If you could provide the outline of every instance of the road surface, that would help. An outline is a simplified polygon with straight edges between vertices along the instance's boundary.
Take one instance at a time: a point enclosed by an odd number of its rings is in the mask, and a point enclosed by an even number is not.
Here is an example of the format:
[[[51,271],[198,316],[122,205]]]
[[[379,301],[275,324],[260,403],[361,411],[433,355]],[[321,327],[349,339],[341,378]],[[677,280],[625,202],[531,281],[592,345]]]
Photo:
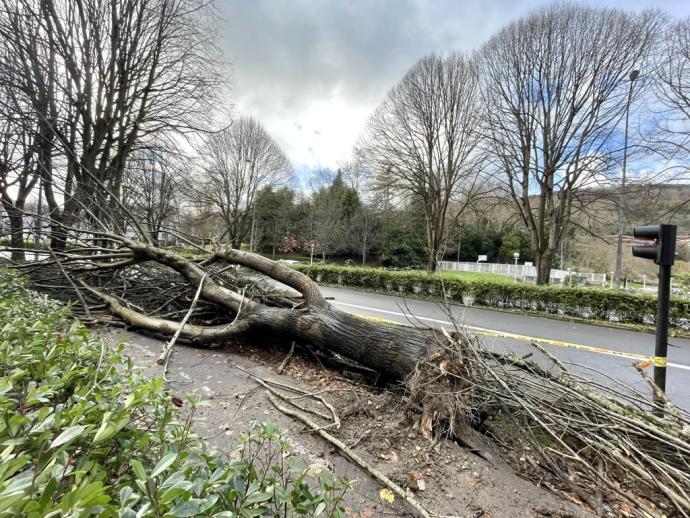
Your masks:
[[[639,362],[652,356],[654,352],[654,335],[628,330],[572,322],[516,313],[452,305],[450,309],[453,319],[480,335],[482,341],[492,349],[501,352],[514,349],[519,355],[537,351],[528,343],[537,339],[562,361],[577,364],[596,369],[602,373],[598,378],[612,386],[606,375],[633,386],[643,393],[649,393],[650,389],[631,365],[635,362]],[[320,287],[326,297],[333,297],[332,303],[339,309],[364,316],[421,326],[451,328],[452,324],[445,308],[434,302],[365,292],[342,288]],[[690,411],[690,340],[671,338],[669,342],[667,377],[667,395],[677,405]],[[586,372],[575,366],[574,371]],[[647,370],[652,375],[651,365]],[[592,376],[591,371],[586,371],[588,376]]]

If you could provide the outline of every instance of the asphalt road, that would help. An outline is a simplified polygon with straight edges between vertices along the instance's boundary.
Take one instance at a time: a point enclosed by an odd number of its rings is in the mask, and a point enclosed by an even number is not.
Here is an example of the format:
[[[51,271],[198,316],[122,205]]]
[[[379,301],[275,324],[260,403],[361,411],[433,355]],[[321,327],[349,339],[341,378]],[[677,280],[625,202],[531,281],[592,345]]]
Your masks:
[[[533,339],[543,339],[542,345],[577,372],[612,386],[616,384],[610,378],[633,386],[644,394],[649,393],[649,387],[631,365],[654,355],[654,335],[610,327],[591,325],[515,313],[451,305],[450,311],[454,320],[480,335],[482,341],[488,346],[499,352],[512,350],[522,355],[533,351],[536,357],[541,355],[530,343]],[[333,297],[332,303],[341,310],[361,315],[383,319],[405,324],[441,328],[452,328],[446,308],[435,302],[397,297],[332,287],[320,287],[326,297]],[[671,338],[669,342],[667,377],[667,395],[677,405],[690,411],[690,340]],[[647,372],[652,376],[652,367],[648,367]]]

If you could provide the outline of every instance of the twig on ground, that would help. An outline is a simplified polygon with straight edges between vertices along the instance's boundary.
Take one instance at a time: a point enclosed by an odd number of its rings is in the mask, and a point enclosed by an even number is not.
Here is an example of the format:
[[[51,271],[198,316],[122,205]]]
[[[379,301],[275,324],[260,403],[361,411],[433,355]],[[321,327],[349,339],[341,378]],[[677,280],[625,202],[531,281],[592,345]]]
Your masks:
[[[288,353],[283,360],[280,365],[276,370],[277,374],[282,374],[289,363],[294,353],[295,347],[295,341],[291,341],[291,345]]]
[[[433,515],[425,508],[413,497],[408,495],[406,491],[368,463],[344,443],[326,431],[322,429],[315,423],[305,415],[297,410],[293,410],[281,404],[273,394],[267,391],[266,395],[270,402],[280,411],[286,415],[299,419],[305,424],[314,430],[323,438],[338,448],[342,453],[384,485],[399,497],[405,501],[423,518],[432,518]]]
[[[272,393],[280,398],[287,403],[301,410],[306,411],[332,422],[328,427],[333,426],[337,429],[341,427],[341,422],[336,412],[334,407],[319,395],[321,391],[310,393],[294,387],[261,377],[237,365],[237,368],[248,374],[252,377],[259,383]],[[268,385],[275,385],[296,392],[301,393],[301,397],[310,397],[316,400],[325,406],[330,412],[330,416],[309,408],[303,407],[297,404],[289,398],[281,394]]]
[[[193,312],[196,306],[202,291],[203,284],[207,274],[204,274],[200,281],[194,298],[187,313],[181,322],[180,326],[172,338],[167,345],[163,346],[162,351],[157,360],[157,365],[163,365],[163,379],[167,381],[166,376],[169,359],[171,351],[180,335],[189,318]]]

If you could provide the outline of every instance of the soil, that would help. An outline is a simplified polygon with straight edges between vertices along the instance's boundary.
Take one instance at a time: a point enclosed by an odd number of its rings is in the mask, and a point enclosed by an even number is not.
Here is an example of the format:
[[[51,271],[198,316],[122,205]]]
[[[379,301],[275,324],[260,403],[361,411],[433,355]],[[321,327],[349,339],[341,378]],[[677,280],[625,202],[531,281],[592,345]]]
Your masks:
[[[520,477],[511,466],[502,460],[500,451],[472,451],[453,441],[443,440],[432,443],[416,431],[414,414],[405,408],[404,397],[393,389],[382,389],[359,383],[343,377],[342,372],[323,368],[314,358],[294,355],[282,376],[275,371],[285,357],[285,350],[270,343],[263,347],[238,343],[215,349],[203,349],[181,344],[175,345],[168,372],[168,387],[174,395],[200,394],[209,404],[199,408],[195,425],[197,433],[222,455],[234,449],[239,441],[238,437],[251,421],[270,421],[287,430],[293,450],[305,464],[323,463],[344,478],[356,481],[345,497],[348,516],[368,518],[383,516],[406,517],[415,515],[406,502],[399,498],[390,504],[380,498],[381,485],[368,473],[340,454],[336,448],[312,432],[301,422],[287,416],[275,408],[266,398],[265,391],[248,373],[313,392],[317,392],[333,405],[342,423],[341,428],[328,430],[368,462],[414,496],[433,514],[438,516],[487,518],[548,516],[553,517],[572,517],[591,516],[588,512],[564,497]],[[102,328],[97,332],[112,343],[124,342],[124,353],[150,377],[161,377],[163,368],[155,364],[163,341],[133,332],[112,328]]]

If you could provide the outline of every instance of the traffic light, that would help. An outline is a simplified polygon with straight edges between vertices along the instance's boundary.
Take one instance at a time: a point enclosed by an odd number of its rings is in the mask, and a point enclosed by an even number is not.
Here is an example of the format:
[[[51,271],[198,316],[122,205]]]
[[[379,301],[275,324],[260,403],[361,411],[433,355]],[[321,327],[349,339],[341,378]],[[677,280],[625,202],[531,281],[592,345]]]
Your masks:
[[[655,244],[635,245],[631,248],[633,256],[652,260],[659,266],[655,353],[652,359],[654,366],[654,382],[661,391],[665,393],[667,359],[671,272],[671,268],[674,263],[677,225],[660,224],[658,225],[636,226],[633,230],[633,235],[635,239],[654,241]],[[656,407],[654,412],[663,417],[664,411],[664,400],[655,396]]]
[[[633,256],[652,260],[657,264],[661,266],[670,266],[674,264],[676,239],[676,225],[661,224],[657,225],[636,226],[633,230],[633,235],[635,239],[655,241],[655,244],[635,245],[631,248]]]

